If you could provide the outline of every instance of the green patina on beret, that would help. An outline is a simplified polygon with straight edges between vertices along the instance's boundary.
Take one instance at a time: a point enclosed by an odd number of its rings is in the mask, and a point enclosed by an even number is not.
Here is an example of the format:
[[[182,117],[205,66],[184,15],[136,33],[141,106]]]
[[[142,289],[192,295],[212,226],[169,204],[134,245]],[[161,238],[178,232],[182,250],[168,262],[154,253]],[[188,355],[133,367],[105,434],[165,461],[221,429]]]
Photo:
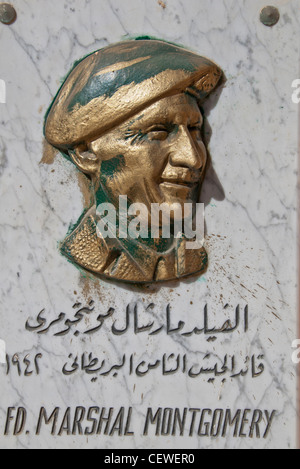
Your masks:
[[[76,63],[74,67],[62,85],[46,116],[44,129],[46,140],[57,148],[64,149],[83,143],[98,137],[115,126],[162,98],[189,90],[201,101],[216,87],[222,74],[221,68],[206,58],[175,45],[163,41],[150,39],[152,40],[131,40],[115,44],[95,52]]]

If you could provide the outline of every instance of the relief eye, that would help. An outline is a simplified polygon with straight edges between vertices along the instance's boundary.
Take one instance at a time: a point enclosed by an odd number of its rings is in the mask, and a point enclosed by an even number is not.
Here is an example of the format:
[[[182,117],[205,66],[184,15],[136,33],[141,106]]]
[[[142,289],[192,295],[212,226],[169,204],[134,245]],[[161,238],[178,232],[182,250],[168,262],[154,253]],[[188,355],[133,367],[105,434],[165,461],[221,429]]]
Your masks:
[[[191,126],[193,127],[189,127],[189,131],[193,139],[202,140],[202,135],[200,126]]]
[[[166,129],[162,128],[154,128],[150,130],[147,135],[148,135],[149,140],[159,140],[161,141],[166,140],[169,134],[169,133]]]

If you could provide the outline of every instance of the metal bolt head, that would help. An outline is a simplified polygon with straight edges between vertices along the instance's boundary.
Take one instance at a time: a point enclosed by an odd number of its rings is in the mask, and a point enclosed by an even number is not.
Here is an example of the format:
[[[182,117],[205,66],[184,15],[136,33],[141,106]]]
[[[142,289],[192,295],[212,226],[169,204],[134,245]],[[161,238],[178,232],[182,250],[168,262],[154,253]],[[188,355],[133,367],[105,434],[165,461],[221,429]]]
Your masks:
[[[0,3],[0,21],[4,24],[9,25],[13,23],[16,19],[17,16],[16,11],[12,5],[7,3]]]
[[[261,10],[260,15],[260,19],[262,23],[266,26],[272,27],[273,26],[278,22],[280,18],[280,14],[278,9],[276,7],[270,6],[266,6]]]

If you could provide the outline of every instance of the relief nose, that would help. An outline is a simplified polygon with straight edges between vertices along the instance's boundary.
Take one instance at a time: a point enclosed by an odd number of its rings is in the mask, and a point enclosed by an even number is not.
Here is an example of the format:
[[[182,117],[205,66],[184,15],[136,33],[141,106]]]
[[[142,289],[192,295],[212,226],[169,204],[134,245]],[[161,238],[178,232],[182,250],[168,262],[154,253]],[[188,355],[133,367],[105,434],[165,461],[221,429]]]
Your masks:
[[[181,126],[178,131],[176,142],[174,146],[173,150],[170,156],[170,163],[174,166],[178,166],[200,171],[204,168],[206,161],[206,150],[204,145],[202,141],[197,143],[194,140],[188,128],[184,126]]]

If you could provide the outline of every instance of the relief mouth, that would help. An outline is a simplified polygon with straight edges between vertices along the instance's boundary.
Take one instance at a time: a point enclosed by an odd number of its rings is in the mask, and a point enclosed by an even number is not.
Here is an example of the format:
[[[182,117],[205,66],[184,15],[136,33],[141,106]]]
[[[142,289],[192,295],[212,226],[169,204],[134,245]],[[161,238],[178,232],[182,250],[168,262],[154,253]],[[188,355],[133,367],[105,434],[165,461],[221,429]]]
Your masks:
[[[161,178],[160,184],[163,184],[176,186],[189,188],[193,188],[199,183],[199,179],[195,180],[196,179],[189,180],[191,179],[169,178]]]

